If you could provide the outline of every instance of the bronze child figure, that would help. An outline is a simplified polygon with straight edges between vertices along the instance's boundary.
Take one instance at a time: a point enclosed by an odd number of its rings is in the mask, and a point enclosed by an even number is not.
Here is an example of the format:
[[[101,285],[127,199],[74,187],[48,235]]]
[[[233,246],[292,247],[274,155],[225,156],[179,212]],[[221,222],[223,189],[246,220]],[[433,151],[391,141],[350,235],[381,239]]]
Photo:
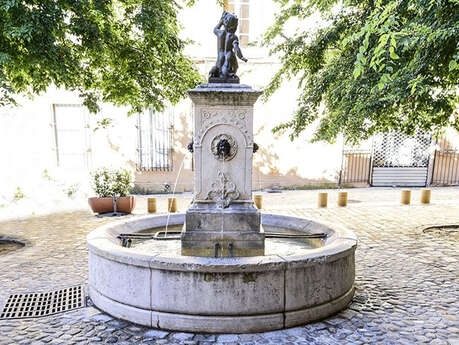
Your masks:
[[[209,73],[209,83],[239,83],[239,79],[236,74],[238,67],[236,56],[247,63],[247,59],[242,54],[239,44],[239,39],[235,33],[238,25],[238,18],[234,15],[224,11],[220,20],[214,30],[214,32],[217,37],[217,45],[218,53],[216,65],[211,70]],[[224,26],[223,30],[219,29]]]

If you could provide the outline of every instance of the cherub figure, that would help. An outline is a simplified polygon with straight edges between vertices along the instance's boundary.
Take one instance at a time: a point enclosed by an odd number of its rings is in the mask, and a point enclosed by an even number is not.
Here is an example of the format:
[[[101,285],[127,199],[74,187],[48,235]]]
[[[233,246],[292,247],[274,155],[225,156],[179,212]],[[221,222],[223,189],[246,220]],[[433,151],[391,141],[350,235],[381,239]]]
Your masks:
[[[217,25],[214,29],[214,32],[217,37],[217,45],[218,53],[216,65],[211,70],[209,73],[209,82],[231,82],[239,83],[239,79],[236,74],[238,67],[236,56],[243,61],[247,63],[247,59],[242,54],[239,44],[239,39],[235,33],[238,25],[238,18],[234,15],[225,11],[224,11]],[[220,29],[224,26],[223,30]]]

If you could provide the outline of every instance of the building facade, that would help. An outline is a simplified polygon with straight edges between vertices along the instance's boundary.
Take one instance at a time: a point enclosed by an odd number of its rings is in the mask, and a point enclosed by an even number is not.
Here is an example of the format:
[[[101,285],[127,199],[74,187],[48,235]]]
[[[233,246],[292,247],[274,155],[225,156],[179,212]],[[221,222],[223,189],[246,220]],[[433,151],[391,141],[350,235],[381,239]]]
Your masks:
[[[126,109],[104,103],[99,114],[89,114],[75,93],[51,88],[46,93],[31,99],[19,99],[20,107],[0,107],[0,142],[6,157],[4,168],[0,172],[0,200],[8,200],[20,190],[26,192],[38,188],[46,181],[53,180],[60,191],[79,189],[89,192],[89,173],[99,167],[126,167],[135,173],[136,190],[145,192],[192,191],[193,159],[187,148],[193,137],[191,102],[187,99],[161,113],[154,113],[150,111],[128,117]],[[273,134],[271,129],[283,121],[288,121],[296,106],[297,82],[286,82],[268,101],[259,100],[255,105],[254,122],[254,138],[260,148],[254,156],[253,177],[254,189],[293,187],[322,183],[363,184],[374,184],[377,170],[375,144],[370,149],[362,148],[360,153],[344,148],[341,139],[333,144],[308,142],[314,128],[309,129],[293,142],[285,135]],[[239,75],[241,82],[257,89],[263,89],[280,66],[278,59],[256,44],[262,37],[278,10],[274,2],[263,0],[227,0],[225,8],[239,17],[239,34],[242,51],[248,62],[239,62]],[[216,41],[213,30],[224,10],[212,1],[199,1],[194,7],[184,8],[180,14],[184,37],[193,39],[194,43],[187,47],[186,53],[191,56],[204,79],[215,62],[216,52]],[[457,132],[445,140],[451,147],[446,150],[429,143],[428,171],[424,177],[427,183],[444,180],[444,184],[457,184],[459,177]],[[107,117],[111,123],[105,128],[99,125]]]

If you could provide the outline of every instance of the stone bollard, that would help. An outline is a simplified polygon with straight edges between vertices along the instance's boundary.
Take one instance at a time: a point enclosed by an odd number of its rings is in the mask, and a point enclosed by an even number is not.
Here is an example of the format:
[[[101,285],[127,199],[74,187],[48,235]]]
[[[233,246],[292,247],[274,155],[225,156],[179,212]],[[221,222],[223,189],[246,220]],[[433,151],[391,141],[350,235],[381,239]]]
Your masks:
[[[328,193],[324,192],[319,192],[318,195],[318,207],[320,208],[324,207],[328,207],[327,206]]]
[[[337,202],[338,206],[343,207],[347,206],[348,198],[348,193],[346,192],[338,192],[338,200]]]
[[[411,190],[402,190],[401,193],[401,201],[400,201],[402,205],[408,205],[410,204],[411,194]]]
[[[148,198],[148,213],[156,213],[157,211],[157,199],[155,198]]]
[[[174,196],[173,198],[168,198],[168,212],[172,212],[171,213],[177,212],[177,200]]]
[[[429,189],[422,189],[421,192],[420,202],[423,204],[429,204],[431,199],[431,190]]]
[[[254,202],[256,206],[258,209],[262,209],[262,205],[263,199],[262,195],[254,195]]]

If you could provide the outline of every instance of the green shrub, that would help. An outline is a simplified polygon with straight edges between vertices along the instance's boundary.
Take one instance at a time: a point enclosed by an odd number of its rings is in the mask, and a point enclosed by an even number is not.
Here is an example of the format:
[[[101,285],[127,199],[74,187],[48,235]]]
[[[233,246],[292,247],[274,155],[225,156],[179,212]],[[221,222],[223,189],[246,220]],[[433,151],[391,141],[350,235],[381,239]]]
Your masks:
[[[133,186],[133,179],[132,175],[129,171],[125,169],[121,169],[113,170],[106,168],[101,168],[91,173],[92,179],[92,186],[94,190],[98,197],[111,197],[114,195],[121,197],[129,195],[131,187]]]

